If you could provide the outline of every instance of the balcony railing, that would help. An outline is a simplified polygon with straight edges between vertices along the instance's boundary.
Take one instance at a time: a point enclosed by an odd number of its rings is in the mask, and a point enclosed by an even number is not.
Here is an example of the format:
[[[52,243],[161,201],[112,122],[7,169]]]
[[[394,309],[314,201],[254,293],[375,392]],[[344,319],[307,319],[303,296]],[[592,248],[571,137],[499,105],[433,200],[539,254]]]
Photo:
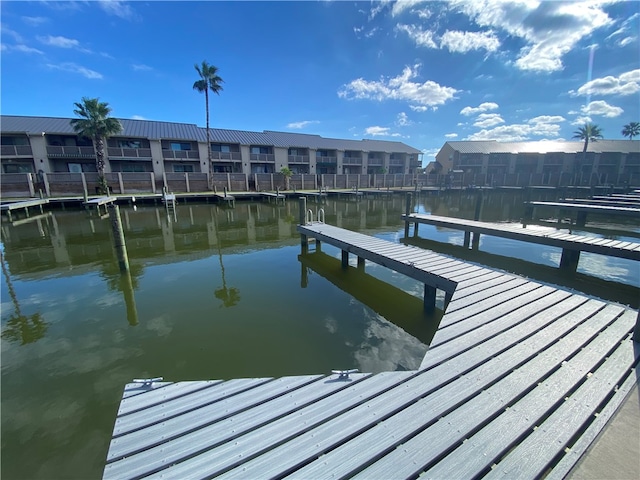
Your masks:
[[[373,166],[382,166],[384,161],[383,160],[382,158],[369,158],[368,161],[368,165]]]
[[[309,156],[307,155],[289,155],[288,158],[288,163],[309,163]]]
[[[114,147],[108,147],[107,152],[109,157],[134,158],[151,158],[151,148],[136,148]]]
[[[32,156],[32,150],[30,145],[2,145],[0,154],[3,156]]]
[[[231,160],[240,161],[242,160],[241,153],[239,152],[224,152],[212,151],[211,154],[212,159],[227,160]]]
[[[390,159],[389,164],[392,165],[404,165],[404,163],[405,163],[403,159]]]
[[[47,146],[47,155],[50,156],[78,157],[95,157],[95,151],[93,146]]]
[[[273,154],[261,154],[251,153],[250,156],[250,161],[257,162],[275,162],[275,155]]]
[[[343,164],[352,165],[361,165],[362,163],[362,158],[360,157],[343,157]]]
[[[337,164],[337,157],[333,156],[317,156],[316,159],[317,163],[328,164]]]
[[[196,150],[175,150],[166,149],[162,150],[163,154],[163,158],[168,159],[199,159],[199,152]]]

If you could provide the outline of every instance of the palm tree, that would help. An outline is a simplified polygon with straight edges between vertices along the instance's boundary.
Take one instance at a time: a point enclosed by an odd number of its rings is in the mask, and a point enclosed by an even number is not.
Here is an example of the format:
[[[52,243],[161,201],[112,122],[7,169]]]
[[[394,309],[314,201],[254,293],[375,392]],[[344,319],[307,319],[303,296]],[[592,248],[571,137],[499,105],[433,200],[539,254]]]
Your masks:
[[[586,152],[588,147],[589,141],[595,142],[599,139],[603,139],[602,130],[596,125],[591,123],[587,123],[574,132],[573,138],[579,139],[584,141],[584,145],[583,152]]]
[[[640,134],[640,123],[638,122],[631,122],[628,124],[623,126],[622,134],[624,137],[628,137],[631,141],[632,140],[634,136],[639,136]]]
[[[193,89],[205,94],[206,112],[207,149],[209,166],[209,172],[212,173],[212,164],[210,138],[209,119],[209,90],[219,95],[219,91],[223,90],[221,83],[223,83],[223,79],[217,74],[218,70],[217,66],[210,65],[204,60],[201,65],[195,64],[194,66],[201,78],[193,83]],[[212,188],[213,180],[210,174],[210,188]]]
[[[100,191],[104,194],[108,193],[107,183],[104,175],[105,159],[105,140],[111,136],[116,135],[122,131],[122,126],[117,119],[110,117],[111,109],[107,102],[100,102],[98,98],[94,98],[82,97],[81,103],[73,103],[76,107],[74,113],[81,118],[71,119],[70,123],[75,132],[80,136],[84,137],[91,138],[95,146],[96,158],[96,167],[98,174],[98,180]]]

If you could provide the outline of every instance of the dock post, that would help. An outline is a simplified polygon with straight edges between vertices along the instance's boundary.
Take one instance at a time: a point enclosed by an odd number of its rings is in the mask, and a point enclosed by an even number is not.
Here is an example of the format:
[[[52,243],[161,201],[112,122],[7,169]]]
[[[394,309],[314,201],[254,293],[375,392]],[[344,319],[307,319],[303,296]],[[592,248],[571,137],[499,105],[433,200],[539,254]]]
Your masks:
[[[634,342],[640,343],[640,311],[638,311],[638,313],[634,330],[633,337],[632,336]]]
[[[307,210],[306,205],[306,197],[302,196],[299,199],[299,225],[306,225],[306,214]],[[301,234],[301,246],[303,251],[307,249],[308,245],[308,240],[306,235]]]
[[[560,263],[560,268],[571,271],[576,271],[580,256],[580,250],[575,250],[563,249],[561,258]]]
[[[365,259],[362,257],[358,256],[357,259],[357,268],[360,270],[364,271],[365,267]]]
[[[116,252],[119,267],[121,272],[129,271],[129,264],[127,251],[120,213],[118,206],[111,202],[107,207],[111,223],[114,240],[114,245]]]
[[[130,326],[136,326],[138,323],[138,316],[132,280],[130,271],[126,271],[121,273],[120,284],[121,290],[123,294],[127,312],[127,319]]]
[[[342,250],[341,253],[341,265],[343,269],[347,269],[349,260],[349,252],[345,250]]]
[[[578,212],[576,218],[576,226],[579,227],[584,227],[586,223],[587,213],[588,212]]]
[[[483,204],[484,197],[483,195],[483,191],[480,189],[477,195],[476,203],[475,207],[474,218],[475,222],[480,220]]]
[[[471,234],[470,231],[465,231],[464,234],[463,247],[465,248],[469,248]]]
[[[426,284],[424,286],[424,308],[425,312],[429,313],[435,311],[436,301],[436,288]]]
[[[408,216],[409,216],[411,212],[412,202],[412,195],[411,193],[407,193],[406,199],[405,212],[406,217],[405,218],[405,223],[404,234],[405,238],[407,238],[409,234],[409,220]]]

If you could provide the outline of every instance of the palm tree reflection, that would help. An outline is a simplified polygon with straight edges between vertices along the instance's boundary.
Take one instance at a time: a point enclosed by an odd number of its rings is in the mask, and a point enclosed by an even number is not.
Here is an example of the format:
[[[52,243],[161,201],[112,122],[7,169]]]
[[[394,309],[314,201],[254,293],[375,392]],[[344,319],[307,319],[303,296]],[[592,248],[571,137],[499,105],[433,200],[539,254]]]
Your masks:
[[[48,327],[46,323],[39,312],[29,316],[21,314],[20,306],[7,269],[2,253],[0,251],[0,261],[2,269],[8,289],[9,294],[12,300],[14,307],[14,313],[9,318],[1,335],[2,337],[11,342],[18,342],[22,345],[35,342],[44,337]]]
[[[219,227],[217,219],[217,207],[214,207],[213,219],[214,223],[216,239],[221,273],[222,281],[223,284],[221,288],[215,289],[214,296],[222,301],[221,307],[231,307],[236,305],[240,300],[239,290],[234,287],[227,287],[224,264],[223,263],[221,248],[221,242],[219,232]]]

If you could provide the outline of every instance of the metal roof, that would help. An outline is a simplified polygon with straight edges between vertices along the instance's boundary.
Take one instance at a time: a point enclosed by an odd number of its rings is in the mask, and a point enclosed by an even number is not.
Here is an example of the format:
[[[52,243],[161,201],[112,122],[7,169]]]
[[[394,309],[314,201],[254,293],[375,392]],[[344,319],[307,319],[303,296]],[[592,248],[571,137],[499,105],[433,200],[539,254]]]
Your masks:
[[[461,153],[480,153],[484,154],[497,153],[549,153],[553,152],[564,153],[571,153],[582,152],[584,144],[582,141],[569,141],[560,140],[556,141],[516,142],[480,141],[452,141],[446,142],[451,148]],[[640,141],[636,140],[597,140],[599,141],[589,143],[587,152],[618,152],[625,153],[640,152]]]
[[[210,128],[210,140],[214,142],[235,143],[243,145],[261,145],[287,148],[294,147],[321,149],[379,151],[388,153],[397,152],[417,154],[422,152],[401,142],[368,139],[356,140],[325,138],[318,135],[284,132],[267,131],[259,132]],[[124,131],[118,136],[157,139],[187,140],[205,142],[207,137],[205,128],[190,124],[144,120],[120,119]],[[0,120],[0,129],[2,133],[51,134],[76,134],[69,123],[72,118],[40,117],[1,115]]]

